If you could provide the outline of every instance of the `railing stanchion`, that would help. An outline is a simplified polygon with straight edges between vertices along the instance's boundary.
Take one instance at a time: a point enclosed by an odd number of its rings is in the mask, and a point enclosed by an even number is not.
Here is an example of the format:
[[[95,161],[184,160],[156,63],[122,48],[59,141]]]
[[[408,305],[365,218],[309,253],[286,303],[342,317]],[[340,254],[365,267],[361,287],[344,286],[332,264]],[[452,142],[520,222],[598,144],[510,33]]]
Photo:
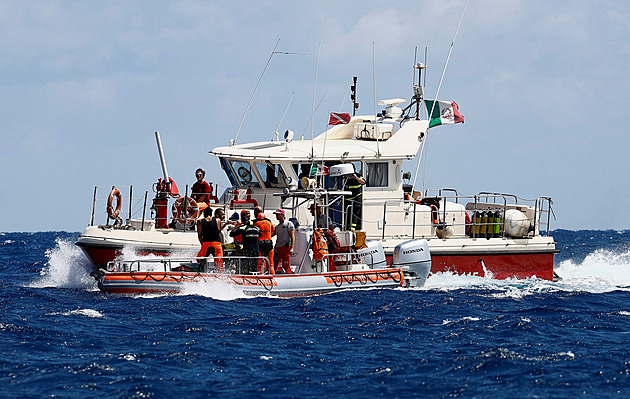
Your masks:
[[[143,208],[142,219],[141,231],[144,231],[145,218],[146,210],[147,195],[148,193],[149,192],[145,191]]]
[[[97,186],[95,186],[94,190],[93,199],[92,214],[91,212],[90,226],[94,226],[93,225],[95,210],[95,204],[97,192]]]
[[[417,203],[414,199],[413,210],[413,216],[412,235],[412,239],[415,239],[415,235],[416,219]]]
[[[382,238],[384,241],[385,237],[386,217],[387,203],[387,201],[384,201],[383,207],[384,205],[383,212],[383,225]]]
[[[131,220],[132,214],[132,207],[133,191],[133,187],[134,186],[130,185],[129,194],[129,214],[128,219]]]

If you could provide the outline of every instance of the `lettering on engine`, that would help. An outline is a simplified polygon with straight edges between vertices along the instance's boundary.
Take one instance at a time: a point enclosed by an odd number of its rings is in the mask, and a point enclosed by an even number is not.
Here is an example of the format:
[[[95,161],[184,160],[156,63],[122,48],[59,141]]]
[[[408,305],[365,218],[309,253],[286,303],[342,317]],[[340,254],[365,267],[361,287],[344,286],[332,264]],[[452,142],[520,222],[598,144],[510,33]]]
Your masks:
[[[404,251],[403,250],[403,254],[406,255],[412,253],[418,252],[422,252],[425,250],[421,247],[418,248]]]
[[[358,253],[357,256],[362,257],[366,257],[368,255],[372,255],[380,251],[378,249],[374,249],[374,250],[363,252],[365,253]]]

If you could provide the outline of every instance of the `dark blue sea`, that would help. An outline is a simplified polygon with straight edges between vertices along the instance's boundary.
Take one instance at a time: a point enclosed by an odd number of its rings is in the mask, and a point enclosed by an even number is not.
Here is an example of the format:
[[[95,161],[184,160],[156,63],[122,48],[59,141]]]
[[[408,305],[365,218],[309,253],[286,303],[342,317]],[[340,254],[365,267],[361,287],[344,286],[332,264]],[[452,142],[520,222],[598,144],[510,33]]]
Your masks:
[[[527,398],[626,397],[630,394],[630,231],[558,231],[553,232],[561,252],[556,258],[556,271],[563,281],[551,282],[537,279],[500,281],[473,276],[433,275],[424,288],[413,290],[388,289],[338,293],[298,299],[245,298],[233,289],[204,288],[176,296],[104,297],[89,274],[91,264],[73,243],[78,232],[0,233],[0,397],[122,398],[283,397],[334,397]]]

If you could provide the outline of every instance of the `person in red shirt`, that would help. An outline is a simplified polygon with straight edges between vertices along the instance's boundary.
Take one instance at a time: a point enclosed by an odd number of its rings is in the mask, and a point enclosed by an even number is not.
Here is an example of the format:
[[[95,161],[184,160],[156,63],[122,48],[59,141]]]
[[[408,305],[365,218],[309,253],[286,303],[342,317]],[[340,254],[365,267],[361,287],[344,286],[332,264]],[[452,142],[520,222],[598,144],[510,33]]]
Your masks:
[[[212,188],[204,179],[205,175],[205,171],[199,167],[195,173],[197,180],[193,185],[191,189],[192,191],[191,195],[193,199],[197,202],[203,202],[206,204],[210,204],[210,198],[212,194]]]
[[[259,238],[259,247],[261,256],[269,258],[269,274],[276,274],[273,265],[273,256],[274,258],[273,244],[271,239],[272,235],[275,231],[275,227],[271,221],[265,217],[262,207],[256,206],[254,209],[254,217],[255,215],[254,225],[260,229],[262,234]],[[262,260],[258,262],[258,272],[262,274],[264,271]]]

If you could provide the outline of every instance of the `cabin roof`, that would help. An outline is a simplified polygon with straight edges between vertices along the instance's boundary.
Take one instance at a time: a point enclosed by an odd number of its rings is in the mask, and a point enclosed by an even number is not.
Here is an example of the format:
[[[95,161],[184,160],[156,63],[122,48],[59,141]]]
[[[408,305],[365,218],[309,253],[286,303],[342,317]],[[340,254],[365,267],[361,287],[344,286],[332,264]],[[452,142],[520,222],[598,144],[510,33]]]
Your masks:
[[[327,131],[312,139],[295,139],[291,142],[279,141],[272,141],[248,143],[214,148],[210,154],[220,157],[247,159],[276,160],[302,161],[311,159],[313,153],[315,160],[330,159],[351,160],[368,159],[410,159],[416,155],[420,144],[420,133],[426,133],[428,126],[428,120],[406,120],[401,128],[398,120],[386,119],[382,121],[385,123],[394,124],[395,132],[387,140],[358,139],[353,136],[354,124],[359,123],[372,123],[374,116],[355,116],[349,124],[332,126]]]

